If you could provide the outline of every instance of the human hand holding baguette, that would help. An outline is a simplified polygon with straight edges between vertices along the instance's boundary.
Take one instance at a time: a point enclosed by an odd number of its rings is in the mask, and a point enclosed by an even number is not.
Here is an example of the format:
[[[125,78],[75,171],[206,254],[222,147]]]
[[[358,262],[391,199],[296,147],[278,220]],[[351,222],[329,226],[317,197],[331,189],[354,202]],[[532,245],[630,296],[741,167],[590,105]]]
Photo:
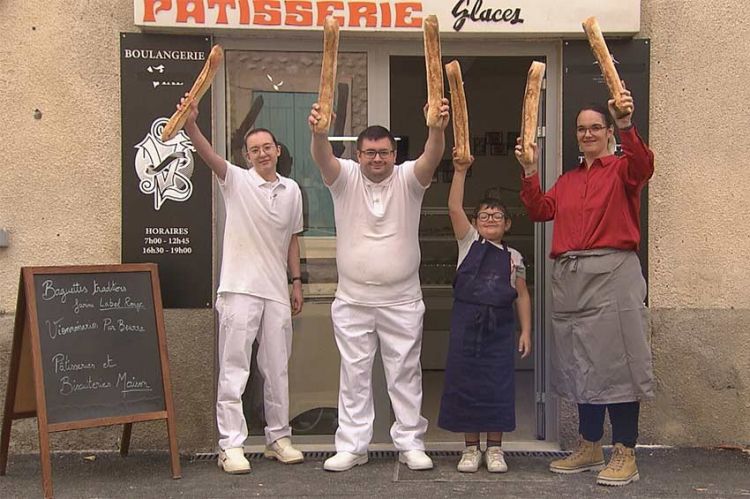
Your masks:
[[[195,125],[199,114],[198,103],[194,100],[190,98],[189,92],[186,92],[177,106],[177,112],[181,112],[184,114],[185,118],[184,128],[187,129],[192,126]]]
[[[453,147],[452,152],[452,158],[454,171],[458,173],[463,173],[469,170],[473,163],[474,159],[473,155],[463,156],[459,151],[457,147]]]
[[[450,109],[449,102],[447,98],[442,98],[440,101],[440,105],[438,109],[437,119],[433,125],[428,125],[429,128],[434,128],[443,131],[447,128],[450,116]],[[426,103],[423,109],[425,119],[427,119],[429,113],[430,105],[429,103]]]
[[[608,100],[608,107],[617,127],[620,129],[631,127],[632,123],[632,115],[634,111],[634,101],[630,91],[625,86],[625,82],[621,81],[622,89],[619,97],[619,107],[617,104],[617,100],[613,98]]]
[[[195,102],[197,104],[210,87],[215,76],[223,59],[223,48],[219,45],[214,45],[206,60],[204,66],[195,81],[191,89],[181,101]],[[167,123],[162,130],[161,140],[165,142],[173,138],[185,124],[187,118],[186,114],[190,106],[178,106],[177,111],[172,115]]]
[[[310,114],[308,117],[308,124],[313,135],[317,135],[328,136],[328,127],[319,127],[320,123],[323,118],[321,109],[321,105],[316,101],[312,106]],[[330,113],[330,122],[334,122],[336,115],[332,110]]]
[[[528,145],[532,153],[530,157],[524,154],[521,137],[518,137],[516,141],[517,142],[514,150],[514,153],[519,163],[523,168],[525,176],[530,176],[536,173],[538,168],[538,147],[536,142],[530,143]]]

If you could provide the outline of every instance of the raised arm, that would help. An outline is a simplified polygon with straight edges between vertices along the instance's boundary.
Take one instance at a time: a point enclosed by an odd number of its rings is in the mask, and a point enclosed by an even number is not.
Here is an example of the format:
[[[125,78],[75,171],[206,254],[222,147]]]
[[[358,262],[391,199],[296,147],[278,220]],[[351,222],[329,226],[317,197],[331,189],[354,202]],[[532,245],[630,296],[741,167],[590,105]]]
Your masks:
[[[185,122],[184,129],[191,141],[198,154],[211,169],[221,180],[225,180],[227,168],[226,161],[214,151],[211,144],[202,133],[197,124],[198,110],[196,101],[193,101],[189,104],[190,108]],[[185,105],[185,98],[182,98],[180,103],[178,109]]]
[[[463,207],[466,173],[474,161],[474,157],[470,156],[468,161],[461,161],[456,154],[456,149],[454,146],[453,151],[453,165],[454,171],[449,194],[448,202],[449,214],[456,239],[462,241],[472,226]]]
[[[556,185],[546,194],[541,191],[540,181],[538,174],[538,148],[536,142],[530,145],[533,152],[533,157],[531,161],[525,161],[522,153],[521,140],[519,136],[514,152],[517,159],[523,168],[522,186],[520,196],[521,200],[524,205],[531,220],[537,222],[541,222],[554,219],[556,208]]]
[[[614,99],[608,100],[608,106],[618,128],[622,144],[623,156],[626,160],[626,167],[620,173],[627,187],[631,189],[638,189],[650,179],[654,171],[654,154],[643,141],[637,132],[632,122],[632,117],[634,110],[634,102],[630,91],[625,88],[625,81],[622,82],[621,102],[624,108],[629,111],[626,115],[618,117],[614,107]]]
[[[432,180],[433,175],[441,160],[445,149],[445,136],[444,132],[449,120],[449,107],[447,98],[443,98],[440,110],[440,121],[438,126],[428,128],[428,137],[423,152],[416,161],[414,168],[415,175],[422,186],[429,186]],[[425,105],[424,110],[426,116],[428,105]]]
[[[327,132],[321,133],[316,133],[314,128],[316,123],[321,119],[319,113],[320,107],[317,102],[313,104],[308,120],[308,124],[310,128],[312,136],[311,141],[311,154],[321,173],[324,183],[330,186],[338,177],[341,167],[339,162],[333,153],[331,145],[329,141]]]
[[[303,305],[303,297],[301,276],[300,253],[299,243],[297,234],[293,234],[290,240],[287,263],[292,282],[291,307],[292,315],[296,315],[301,312]]]

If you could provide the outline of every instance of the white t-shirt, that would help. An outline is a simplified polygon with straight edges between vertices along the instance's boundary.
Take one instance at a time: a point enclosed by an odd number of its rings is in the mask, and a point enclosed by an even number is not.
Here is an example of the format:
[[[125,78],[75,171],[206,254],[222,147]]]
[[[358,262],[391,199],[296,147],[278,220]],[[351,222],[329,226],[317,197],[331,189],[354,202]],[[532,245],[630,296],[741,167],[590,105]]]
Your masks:
[[[223,195],[226,209],[226,218],[220,280],[218,293],[230,292],[247,294],[289,305],[289,294],[287,280],[287,257],[291,236],[303,230],[302,194],[295,181],[277,174],[277,181],[267,182],[254,169],[246,170],[228,162],[225,180],[218,182]]]
[[[329,187],[333,199],[337,237],[337,247],[336,258],[339,276],[336,297],[348,303],[369,306],[384,306],[411,303],[422,298],[418,271],[421,257],[418,238],[421,204],[426,187],[420,184],[414,173],[414,160],[395,166],[392,175],[378,183],[371,182],[362,174],[359,164],[351,160],[339,159],[341,167],[339,175]]]
[[[507,248],[511,255],[511,270],[510,283],[512,287],[516,288],[516,279],[521,278],[526,280],[526,269],[521,253],[510,247]],[[466,257],[474,241],[479,240],[479,234],[475,227],[472,226],[464,237],[464,238],[458,241],[458,254],[457,269]],[[488,242],[500,248],[503,246],[488,240]]]

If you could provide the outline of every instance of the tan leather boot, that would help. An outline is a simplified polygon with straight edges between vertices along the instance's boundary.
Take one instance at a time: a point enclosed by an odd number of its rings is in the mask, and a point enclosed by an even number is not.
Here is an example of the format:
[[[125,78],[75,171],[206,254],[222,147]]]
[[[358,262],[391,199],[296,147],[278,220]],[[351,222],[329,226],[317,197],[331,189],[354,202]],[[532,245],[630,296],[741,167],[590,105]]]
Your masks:
[[[587,471],[598,471],[602,469],[605,463],[601,443],[599,442],[590,442],[580,437],[577,449],[570,455],[565,458],[557,460],[551,462],[549,468],[552,472],[564,474],[569,474]]]
[[[613,449],[612,455],[606,468],[599,473],[597,479],[597,484],[612,486],[623,486],[635,481],[639,480],[639,474],[637,469],[634,449],[626,447],[620,443],[616,443]]]

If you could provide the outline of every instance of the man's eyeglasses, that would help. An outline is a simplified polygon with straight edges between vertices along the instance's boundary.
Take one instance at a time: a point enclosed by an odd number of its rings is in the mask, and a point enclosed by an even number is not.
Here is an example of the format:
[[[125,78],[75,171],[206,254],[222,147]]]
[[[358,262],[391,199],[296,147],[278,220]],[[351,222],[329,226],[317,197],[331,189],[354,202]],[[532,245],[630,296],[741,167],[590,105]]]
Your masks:
[[[375,150],[369,149],[367,150],[360,150],[359,152],[367,159],[374,159],[376,155],[383,159],[387,159],[395,151],[391,150]]]
[[[591,132],[592,134],[596,134],[608,128],[605,125],[595,124],[589,127],[579,126],[576,128],[576,132],[580,135],[585,135],[587,131]]]
[[[476,215],[478,220],[484,222],[488,221],[491,219],[494,221],[503,221],[506,217],[503,212],[496,212],[492,213],[484,212],[480,212]]]
[[[261,151],[267,155],[271,155],[276,150],[277,146],[270,144],[266,144],[261,147],[255,146],[248,149],[248,154],[251,156],[256,156],[260,155]]]

